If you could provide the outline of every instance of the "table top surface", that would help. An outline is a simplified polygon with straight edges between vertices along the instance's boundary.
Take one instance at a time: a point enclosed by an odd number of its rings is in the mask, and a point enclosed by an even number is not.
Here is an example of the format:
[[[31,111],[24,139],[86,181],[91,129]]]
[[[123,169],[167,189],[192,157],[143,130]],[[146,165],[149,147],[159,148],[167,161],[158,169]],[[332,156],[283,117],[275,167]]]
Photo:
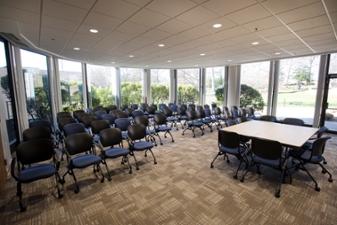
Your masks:
[[[251,137],[260,138],[277,141],[286,146],[300,147],[312,136],[318,131],[318,128],[307,127],[291,125],[262,121],[252,120],[232,126],[227,127],[222,129],[224,130],[237,133],[244,136]]]

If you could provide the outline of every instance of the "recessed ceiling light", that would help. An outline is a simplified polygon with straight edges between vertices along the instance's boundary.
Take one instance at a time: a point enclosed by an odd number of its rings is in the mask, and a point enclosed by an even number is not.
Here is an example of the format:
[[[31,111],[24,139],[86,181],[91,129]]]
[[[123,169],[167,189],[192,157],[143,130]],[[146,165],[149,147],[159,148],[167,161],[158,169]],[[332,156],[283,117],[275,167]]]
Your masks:
[[[253,45],[258,45],[260,43],[256,41],[251,43]]]
[[[98,33],[98,30],[96,29],[90,29],[88,30],[92,33]]]
[[[133,58],[135,56],[133,55],[129,55],[130,58]]]
[[[149,65],[145,65],[145,67],[149,67]]]
[[[196,64],[193,66],[197,67],[200,65]]]
[[[228,58],[227,62],[231,62],[233,60],[229,59]]]
[[[276,55],[280,55],[282,53],[278,52],[273,53]]]
[[[117,62],[113,61],[110,63],[114,64]]]
[[[158,44],[158,47],[164,47],[166,45],[164,44]]]
[[[81,49],[78,47],[74,47],[73,50],[78,51]]]
[[[170,63],[173,61],[171,60],[166,61],[169,63]]]
[[[201,53],[200,56],[205,56],[206,54],[205,53]]]
[[[213,23],[213,28],[221,28],[222,26],[222,24],[218,23],[214,24]]]

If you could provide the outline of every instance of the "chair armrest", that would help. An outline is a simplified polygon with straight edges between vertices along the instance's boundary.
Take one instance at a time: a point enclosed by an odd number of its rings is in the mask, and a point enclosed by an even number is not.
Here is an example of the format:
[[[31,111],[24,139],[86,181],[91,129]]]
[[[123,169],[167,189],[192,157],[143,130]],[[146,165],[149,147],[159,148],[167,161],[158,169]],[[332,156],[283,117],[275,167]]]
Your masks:
[[[11,165],[11,173],[12,177],[16,180],[18,180],[18,177],[15,172],[16,160],[15,156],[12,160]]]

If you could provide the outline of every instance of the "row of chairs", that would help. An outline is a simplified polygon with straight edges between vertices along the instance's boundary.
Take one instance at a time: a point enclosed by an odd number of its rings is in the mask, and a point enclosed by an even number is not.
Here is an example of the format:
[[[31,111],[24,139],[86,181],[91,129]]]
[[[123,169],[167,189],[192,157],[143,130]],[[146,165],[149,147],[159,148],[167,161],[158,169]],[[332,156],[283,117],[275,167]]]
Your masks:
[[[238,174],[243,164],[245,171],[239,180],[243,182],[247,173],[252,166],[255,166],[258,174],[261,174],[260,166],[266,166],[280,171],[279,182],[275,193],[275,197],[280,197],[282,183],[285,179],[286,175],[288,175],[290,179],[290,183],[292,182],[292,178],[290,170],[295,168],[295,170],[303,170],[311,179],[314,183],[316,192],[321,190],[317,182],[306,167],[306,164],[312,164],[319,165],[322,169],[323,174],[327,173],[329,176],[328,181],[331,182],[333,181],[331,173],[326,168],[323,164],[327,164],[323,155],[326,142],[331,137],[324,137],[321,135],[327,130],[323,128],[318,131],[315,137],[313,137],[299,149],[286,149],[279,143],[280,142],[255,138],[248,142],[247,138],[239,135],[237,133],[220,130],[218,136],[218,141],[219,151],[211,163],[211,168],[214,168],[214,163],[218,157],[222,155],[229,161],[228,155],[232,155],[239,159],[239,165],[234,175],[234,179],[238,179]],[[299,120],[285,120],[287,124],[297,125],[289,122],[296,121],[297,124]],[[291,166],[288,165],[289,157],[291,160]]]

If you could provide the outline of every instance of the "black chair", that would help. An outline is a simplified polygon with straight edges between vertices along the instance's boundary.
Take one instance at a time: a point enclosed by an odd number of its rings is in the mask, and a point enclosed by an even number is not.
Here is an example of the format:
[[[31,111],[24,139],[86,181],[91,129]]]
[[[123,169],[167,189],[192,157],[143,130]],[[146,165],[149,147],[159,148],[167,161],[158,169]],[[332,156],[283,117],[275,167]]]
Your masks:
[[[145,157],[147,157],[147,152],[148,150],[151,154],[153,158],[154,162],[154,164],[158,164],[152,150],[153,146],[154,147],[153,143],[146,140],[146,127],[142,125],[136,124],[135,124],[128,127],[129,145],[130,154],[134,157],[136,165],[136,169],[138,170],[139,168],[138,163],[135,156],[135,152],[138,151],[145,151]]]
[[[161,145],[163,145],[162,141],[159,135],[159,133],[164,132],[164,136],[166,139],[167,135],[168,134],[169,134],[171,138],[171,141],[174,142],[173,135],[172,137],[171,131],[171,127],[167,125],[167,120],[166,116],[162,113],[158,113],[154,115],[154,123],[155,123],[154,127],[155,131],[158,135],[160,142]]]
[[[140,110],[136,110],[131,113],[131,114],[133,118],[135,118],[139,116],[143,116],[144,114],[144,112]]]
[[[51,125],[50,121],[46,120],[34,120],[29,122],[29,126],[30,128],[37,127],[45,127],[49,129],[51,134],[52,133],[54,132],[52,124]]]
[[[248,121],[247,112],[248,111],[244,108],[239,108],[239,115],[238,122],[240,123]]]
[[[145,115],[141,116],[137,116],[134,120],[135,124],[137,124],[142,125],[146,127],[146,130],[147,138],[153,142],[155,146],[157,146],[156,139],[155,141],[155,136],[157,136],[161,144],[161,139],[159,135],[156,131],[153,126],[150,126],[150,122],[147,116]]]
[[[255,116],[255,111],[253,107],[248,107],[247,110],[247,119],[250,120],[257,118]]]
[[[33,139],[19,144],[16,150],[16,158],[13,158],[11,166],[11,173],[12,177],[16,180],[17,184],[17,195],[19,198],[19,202],[20,210],[23,211],[26,209],[22,202],[22,183],[30,183],[38,180],[47,178],[55,176],[56,182],[56,186],[59,199],[62,195],[58,184],[60,180],[60,177],[58,173],[59,165],[55,158],[54,146],[51,139]],[[52,158],[52,162],[46,162],[44,161],[51,160]],[[17,168],[15,167],[17,162]]]
[[[95,142],[98,143],[99,141],[99,137],[100,139],[99,134],[100,132],[105,129],[110,128],[110,125],[108,121],[104,120],[95,120],[91,122],[91,129],[93,136]]]
[[[218,143],[219,151],[211,163],[210,167],[214,169],[214,165],[213,165],[215,161],[219,156],[224,155],[224,158],[227,158],[227,163],[231,162],[230,161],[228,155],[232,155],[239,159],[240,162],[235,174],[232,178],[237,179],[238,177],[238,173],[241,167],[242,163],[245,163],[247,169],[248,164],[248,160],[246,155],[247,153],[248,148],[240,142],[240,137],[237,133],[225,131],[223,130],[219,130],[218,133]]]
[[[322,172],[323,174],[328,173],[329,177],[328,181],[333,182],[332,176],[330,172],[321,164],[325,161],[323,156],[326,143],[330,138],[331,137],[322,137],[317,139],[312,143],[312,144],[310,149],[304,149],[306,148],[291,150],[289,153],[290,155],[299,161],[298,166],[298,168],[306,172],[307,174],[312,180],[315,184],[315,189],[316,191],[320,191],[320,189],[317,182],[304,165],[308,164],[313,164],[318,165],[322,168]]]
[[[129,170],[130,175],[132,172],[132,168],[129,162],[128,154],[129,156],[129,150],[122,147],[122,135],[120,130],[116,128],[106,128],[108,129],[101,130],[99,133],[99,142],[101,149],[101,155],[102,161],[105,166],[107,170],[108,178],[109,182],[111,180],[111,176],[106,160],[109,159],[115,159],[121,157],[122,157],[122,164],[127,163]]]
[[[101,116],[102,120],[104,120],[108,121],[111,126],[113,126],[115,122],[116,118],[114,115],[110,114],[106,114]]]
[[[260,167],[261,165],[265,166],[281,171],[279,182],[275,193],[275,197],[280,197],[282,183],[285,177],[287,170],[285,163],[286,163],[286,159],[283,155],[283,149],[282,145],[278,142],[269,140],[255,138],[252,139],[251,150],[252,165],[255,165],[257,168],[258,174],[261,174]],[[243,182],[245,177],[248,172],[248,168],[243,176],[242,175],[241,181]],[[289,174],[290,180],[291,182],[291,174]]]
[[[29,128],[23,131],[22,138],[23,136],[23,141],[27,141],[39,139],[52,139],[52,137],[51,130],[47,127],[31,127],[33,128]]]
[[[222,126],[221,125],[215,115],[213,115],[212,111],[209,105],[205,104],[204,107],[204,111],[206,118],[207,119],[211,121],[212,125],[214,125],[212,124],[216,125],[217,129],[220,130],[218,129]]]
[[[119,118],[115,120],[115,127],[120,129],[122,133],[123,140],[127,140],[128,138],[128,128],[131,124],[130,119],[126,118]]]
[[[102,159],[95,154],[93,140],[91,136],[87,133],[77,133],[79,134],[74,134],[67,137],[65,141],[66,145],[66,152],[68,164],[66,173],[62,177],[60,181],[63,185],[65,182],[65,175],[70,174],[73,178],[75,186],[74,192],[77,193],[81,190],[80,189],[73,169],[83,169],[93,165],[95,175],[99,171],[102,177],[100,182],[104,182],[104,176],[99,163],[102,163]]]
[[[56,116],[58,118],[68,117],[72,117],[71,113],[69,112],[58,112]]]
[[[167,123],[169,123],[171,127],[176,127],[177,131],[178,129],[177,123],[178,119],[174,114],[173,116],[173,111],[167,106],[164,104],[163,104],[161,112],[166,116]]]
[[[196,109],[196,115],[199,120],[200,121],[210,129],[210,132],[213,132],[213,130],[212,126],[213,122],[211,118],[207,117],[206,116],[205,112],[202,106],[197,106]]]
[[[223,109],[223,118],[224,116],[226,126],[231,126],[236,124],[239,122],[236,120],[237,119],[233,117],[229,110],[227,106],[224,106]]]
[[[226,125],[226,119],[227,119],[226,117],[222,115],[221,109],[219,107],[215,107],[213,110],[214,115],[217,121],[219,127],[222,128],[222,124]]]
[[[65,125],[63,128],[63,132],[65,137],[69,136],[73,134],[82,133],[86,133],[87,131],[82,123],[72,123]]]
[[[75,123],[77,122],[74,118],[70,117],[62,117],[64,118],[59,118],[58,121],[58,126],[60,131],[62,131],[64,126],[71,123]]]
[[[272,122],[277,122],[277,118],[275,116],[269,115],[263,115],[259,117],[259,120],[263,121]]]
[[[283,119],[282,123],[290,125],[303,126],[305,125],[304,121],[300,119],[296,118],[286,118],[284,119]]]
[[[198,120],[196,112],[193,110],[187,110],[186,113],[188,120],[186,123],[187,126],[185,128],[182,133],[182,135],[184,135],[186,130],[191,130],[193,134],[193,137],[195,137],[195,130],[196,128],[200,129],[201,133],[201,135],[204,135],[204,123]]]
[[[148,114],[149,118],[153,118],[154,114],[155,114],[157,109],[156,109],[155,105],[151,105],[146,107],[146,111]]]
[[[83,110],[75,110],[73,113],[74,117],[77,119],[78,119],[83,115],[85,114],[85,111]]]
[[[177,123],[180,123],[183,130],[185,128],[186,122],[188,119],[186,112],[187,110],[187,106],[183,104],[179,106],[178,107],[177,116],[178,120]]]

